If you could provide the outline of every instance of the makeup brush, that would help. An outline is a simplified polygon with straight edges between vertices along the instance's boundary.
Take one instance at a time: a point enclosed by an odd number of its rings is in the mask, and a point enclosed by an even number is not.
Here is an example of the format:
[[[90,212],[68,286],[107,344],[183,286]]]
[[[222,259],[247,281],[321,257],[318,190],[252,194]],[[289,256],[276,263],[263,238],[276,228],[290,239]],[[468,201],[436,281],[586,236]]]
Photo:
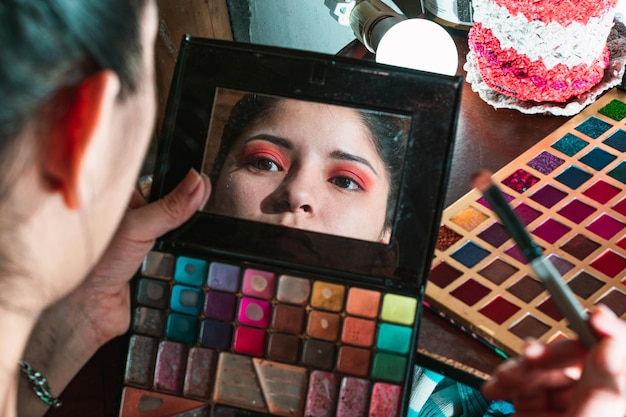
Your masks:
[[[511,208],[497,184],[492,180],[491,173],[485,170],[480,170],[472,176],[472,186],[482,192],[485,198],[499,218],[522,252],[527,261],[531,264],[532,269],[551,295],[558,309],[568,321],[571,327],[577,334],[585,346],[589,348],[597,342],[598,338],[589,325],[587,313],[569,287],[564,282],[561,275],[552,263],[543,255],[542,250],[533,240],[518,217]]]

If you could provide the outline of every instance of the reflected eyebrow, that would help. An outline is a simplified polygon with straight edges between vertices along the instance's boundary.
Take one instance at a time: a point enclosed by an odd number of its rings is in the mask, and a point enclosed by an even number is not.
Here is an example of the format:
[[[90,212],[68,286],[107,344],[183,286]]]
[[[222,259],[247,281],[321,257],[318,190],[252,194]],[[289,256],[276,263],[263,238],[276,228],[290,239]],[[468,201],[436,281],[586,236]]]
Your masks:
[[[263,134],[258,134],[246,139],[243,144],[245,144],[256,141],[266,141],[274,144],[278,146],[289,150],[293,150],[294,146],[292,142],[285,138],[271,135]]]
[[[330,152],[330,156],[335,159],[356,162],[362,164],[366,166],[377,176],[379,175],[371,163],[366,159],[357,155],[338,150]]]

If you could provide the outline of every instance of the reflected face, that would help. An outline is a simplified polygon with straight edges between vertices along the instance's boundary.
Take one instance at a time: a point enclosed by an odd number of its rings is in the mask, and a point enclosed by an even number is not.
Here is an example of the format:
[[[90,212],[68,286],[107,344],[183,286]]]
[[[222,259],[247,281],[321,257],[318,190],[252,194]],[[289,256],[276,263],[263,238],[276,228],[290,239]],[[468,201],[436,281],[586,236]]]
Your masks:
[[[282,100],[269,117],[263,118],[245,129],[230,150],[215,188],[209,210],[216,213],[330,234],[373,241],[388,241],[388,234],[384,229],[389,183],[388,174],[375,146],[371,133],[356,111],[343,107],[292,100]]]

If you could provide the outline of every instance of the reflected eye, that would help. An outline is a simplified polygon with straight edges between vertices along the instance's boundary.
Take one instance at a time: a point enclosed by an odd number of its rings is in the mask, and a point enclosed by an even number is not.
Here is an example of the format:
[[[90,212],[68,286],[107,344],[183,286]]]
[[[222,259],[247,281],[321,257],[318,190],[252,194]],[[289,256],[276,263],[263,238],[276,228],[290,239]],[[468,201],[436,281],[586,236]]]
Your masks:
[[[350,191],[354,191],[363,190],[363,187],[356,181],[352,178],[345,176],[337,176],[330,179],[329,182],[342,189]]]
[[[249,160],[248,165],[251,167],[260,171],[266,171],[273,172],[282,171],[282,168],[274,161],[268,158],[262,157],[257,157]]]

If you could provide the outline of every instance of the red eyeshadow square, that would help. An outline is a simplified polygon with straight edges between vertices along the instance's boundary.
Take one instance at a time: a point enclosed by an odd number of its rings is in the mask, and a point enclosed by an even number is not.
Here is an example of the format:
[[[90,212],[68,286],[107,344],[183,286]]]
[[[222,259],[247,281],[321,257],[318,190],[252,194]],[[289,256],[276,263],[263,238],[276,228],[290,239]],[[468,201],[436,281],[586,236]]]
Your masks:
[[[513,190],[519,192],[517,193],[522,193],[529,189],[539,181],[539,179],[526,171],[522,169],[518,169],[512,174],[508,177],[503,180],[502,183]]]
[[[501,324],[515,314],[520,308],[514,304],[500,296],[498,296],[484,307],[479,310],[482,314],[489,318],[497,324]]]
[[[609,308],[620,318],[626,311],[626,294],[616,289],[614,289],[608,293],[600,299],[599,299],[597,303],[605,304]]]
[[[602,204],[607,202],[621,191],[620,189],[604,181],[599,180],[583,192],[583,194],[592,199]]]
[[[561,249],[580,260],[584,259],[601,246],[601,245],[581,234],[578,234],[563,245],[562,244]]]
[[[615,211],[625,216],[626,216],[626,198],[616,204],[612,207]]]
[[[611,239],[614,235],[620,232],[626,225],[614,218],[606,214],[602,214],[602,215],[592,222],[587,228],[587,229],[591,231],[597,235],[607,240]]]
[[[558,240],[564,235],[571,230],[568,226],[566,226],[561,223],[549,218],[531,232],[535,235],[552,244]]]
[[[625,237],[618,242],[617,241],[617,246],[625,250],[626,250],[626,237]]]
[[[551,297],[540,304],[537,309],[550,317],[556,321],[559,321],[563,319],[563,316],[558,309]]]
[[[444,288],[453,282],[462,275],[462,272],[444,262],[442,262],[437,265],[431,269],[428,281],[433,283],[439,287]]]
[[[491,291],[486,287],[471,278],[464,283],[451,292],[451,295],[463,302],[469,306],[473,306],[475,304],[481,299],[486,296]]]
[[[506,255],[507,254],[518,261],[523,264],[528,264],[527,260],[524,256],[522,252],[519,248],[517,244],[515,244],[505,250]]]
[[[509,328],[510,332],[516,335],[521,339],[533,338],[538,339],[548,331],[550,327],[538,319],[530,315],[525,316],[525,317]]]
[[[513,209],[520,219],[524,225],[528,226],[531,222],[540,217],[542,213],[539,211],[531,207],[525,203],[521,203]]]
[[[568,194],[548,184],[533,194],[532,194],[530,198],[535,201],[547,208],[550,208],[560,201]]]
[[[623,257],[611,250],[607,250],[589,264],[597,270],[612,278],[616,277],[619,274],[626,268],[626,258]],[[625,278],[622,282],[626,282]]]
[[[502,245],[506,241],[511,238],[509,233],[504,226],[500,223],[493,223],[493,224],[481,232],[478,236],[479,237],[496,248]]]
[[[558,211],[558,215],[559,214],[575,223],[580,223],[594,212],[597,210],[593,207],[577,199],[574,199]]]

